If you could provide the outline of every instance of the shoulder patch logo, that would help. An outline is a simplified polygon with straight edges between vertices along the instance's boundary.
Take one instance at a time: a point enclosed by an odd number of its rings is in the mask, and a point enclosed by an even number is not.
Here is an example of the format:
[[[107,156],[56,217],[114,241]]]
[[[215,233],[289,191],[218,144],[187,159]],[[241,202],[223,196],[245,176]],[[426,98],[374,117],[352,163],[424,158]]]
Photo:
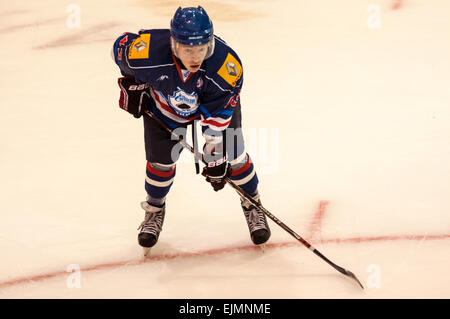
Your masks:
[[[223,64],[217,73],[229,84],[234,87],[242,75],[242,67],[235,57],[231,54],[229,52]]]
[[[149,57],[150,34],[141,34],[140,37],[136,38],[132,43],[129,48],[128,57],[130,59],[144,59]]]

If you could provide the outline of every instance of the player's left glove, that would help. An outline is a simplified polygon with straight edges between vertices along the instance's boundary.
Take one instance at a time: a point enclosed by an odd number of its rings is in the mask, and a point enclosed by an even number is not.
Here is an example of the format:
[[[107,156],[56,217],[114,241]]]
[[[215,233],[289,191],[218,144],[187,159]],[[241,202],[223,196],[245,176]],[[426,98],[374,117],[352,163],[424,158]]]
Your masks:
[[[118,79],[118,83],[121,90],[119,102],[119,106],[131,114],[136,118],[141,117],[145,110],[150,110],[152,103],[154,106],[155,101],[151,97],[149,93],[149,84],[140,84],[136,83],[134,77],[123,77]]]
[[[205,166],[203,170],[202,175],[206,177],[206,181],[210,183],[215,191],[219,191],[219,190],[223,189],[226,183],[225,178],[231,176],[232,171],[231,166],[225,157],[224,157],[214,161],[207,162],[207,166]]]

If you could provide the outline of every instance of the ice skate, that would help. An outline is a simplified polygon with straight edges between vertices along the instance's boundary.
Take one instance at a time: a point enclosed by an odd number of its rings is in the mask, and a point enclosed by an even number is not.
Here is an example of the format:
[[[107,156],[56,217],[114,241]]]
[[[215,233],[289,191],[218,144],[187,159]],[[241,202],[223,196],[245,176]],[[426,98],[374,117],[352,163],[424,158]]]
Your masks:
[[[163,225],[165,213],[165,204],[162,208],[148,204],[148,202],[142,202],[141,206],[146,212],[144,220],[138,228],[140,232],[138,236],[138,241],[140,245],[144,248],[144,256],[147,257],[150,253],[150,248],[154,246],[157,242]]]
[[[143,247],[143,256],[145,257],[149,257],[151,253],[151,248],[147,247]]]
[[[268,227],[266,216],[261,212],[252,204],[247,200],[241,198],[241,203],[250,233],[251,239],[254,244],[259,246],[264,253],[265,249],[265,244],[270,237],[271,233],[269,226]],[[253,198],[260,203],[259,194]]]

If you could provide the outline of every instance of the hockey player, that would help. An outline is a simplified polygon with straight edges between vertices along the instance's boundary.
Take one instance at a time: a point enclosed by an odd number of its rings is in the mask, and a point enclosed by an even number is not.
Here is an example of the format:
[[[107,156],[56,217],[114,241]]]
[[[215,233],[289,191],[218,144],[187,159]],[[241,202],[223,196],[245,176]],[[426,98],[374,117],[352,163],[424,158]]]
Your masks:
[[[157,242],[163,225],[166,207],[166,197],[174,180],[177,160],[181,151],[179,147],[175,147],[177,143],[155,120],[144,114],[145,109],[151,111],[169,127],[178,132],[185,132],[188,124],[199,121],[205,141],[203,149],[204,158],[208,165],[203,169],[203,174],[216,192],[224,187],[226,177],[230,178],[245,191],[259,202],[258,179],[249,155],[245,151],[241,128],[241,107],[239,96],[243,82],[243,71],[242,64],[237,54],[221,39],[213,34],[213,25],[205,10],[200,7],[177,8],[170,25],[170,29],[159,29],[141,30],[138,34],[124,33],[115,41],[112,51],[113,58],[120,69],[122,76],[118,81],[120,89],[119,106],[139,119],[143,114],[146,158],[146,177],[145,188],[148,196],[141,206],[145,211],[145,218],[139,228],[138,243],[145,248],[153,247]],[[257,245],[265,243],[271,235],[265,215],[257,210],[249,201],[241,198],[241,203],[253,243]]]

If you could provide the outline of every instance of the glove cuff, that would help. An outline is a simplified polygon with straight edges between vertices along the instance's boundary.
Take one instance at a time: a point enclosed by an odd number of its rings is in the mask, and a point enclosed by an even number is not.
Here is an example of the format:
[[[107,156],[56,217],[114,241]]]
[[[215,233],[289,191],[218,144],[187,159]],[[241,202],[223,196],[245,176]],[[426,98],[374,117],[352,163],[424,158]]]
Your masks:
[[[207,164],[208,168],[211,168],[220,166],[228,163],[227,160],[227,156],[225,155],[226,156],[221,155],[220,157],[217,155],[215,155],[211,157],[214,157],[215,159],[211,161],[207,161]]]
[[[226,156],[221,156],[220,158],[214,161],[207,162],[206,172],[207,176],[211,179],[219,179],[223,178],[227,175],[229,167],[229,163]]]

